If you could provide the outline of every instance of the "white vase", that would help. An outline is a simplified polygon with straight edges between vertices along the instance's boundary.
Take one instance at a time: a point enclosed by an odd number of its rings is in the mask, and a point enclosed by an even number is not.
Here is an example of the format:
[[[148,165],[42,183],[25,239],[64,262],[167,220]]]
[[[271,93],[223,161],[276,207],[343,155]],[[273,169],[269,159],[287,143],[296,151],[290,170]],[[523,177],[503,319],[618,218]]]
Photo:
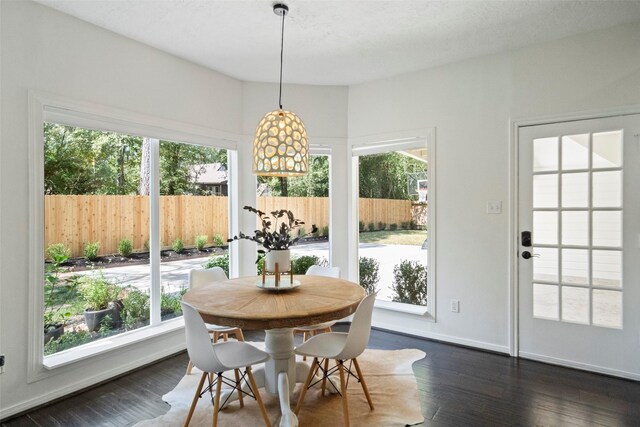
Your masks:
[[[266,272],[270,272],[271,273],[275,272],[275,266],[277,262],[279,272],[286,272],[290,270],[291,266],[290,253],[290,249],[284,250],[272,250],[268,252],[265,256],[265,262],[264,267]]]

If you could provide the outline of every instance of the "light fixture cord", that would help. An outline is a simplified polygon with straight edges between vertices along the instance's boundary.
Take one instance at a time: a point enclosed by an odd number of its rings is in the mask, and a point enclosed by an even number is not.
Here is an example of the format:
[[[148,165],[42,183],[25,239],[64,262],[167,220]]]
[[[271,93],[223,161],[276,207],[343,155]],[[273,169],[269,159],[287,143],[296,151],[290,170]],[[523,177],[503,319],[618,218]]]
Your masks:
[[[282,17],[281,42],[280,68],[279,94],[279,105],[281,111],[282,109],[282,84],[283,56],[284,34],[284,25],[286,12],[285,14],[283,10]]]

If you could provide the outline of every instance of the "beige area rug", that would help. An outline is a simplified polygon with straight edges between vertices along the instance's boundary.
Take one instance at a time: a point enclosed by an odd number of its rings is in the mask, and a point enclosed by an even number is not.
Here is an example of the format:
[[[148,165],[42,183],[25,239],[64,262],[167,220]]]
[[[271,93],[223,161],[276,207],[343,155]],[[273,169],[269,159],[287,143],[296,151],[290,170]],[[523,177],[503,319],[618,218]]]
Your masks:
[[[360,384],[351,377],[348,386],[348,396],[350,420],[352,426],[403,426],[417,424],[423,422],[416,381],[412,368],[412,363],[425,357],[425,352],[416,349],[390,350],[367,350],[358,358],[375,407],[374,411],[370,410]],[[343,425],[341,396],[327,394],[322,397],[318,386],[308,391],[302,408],[299,415],[299,426],[328,427]],[[165,415],[136,424],[136,427],[177,426],[183,425],[201,374],[198,370],[194,369],[191,375],[184,377],[172,391],[163,396],[163,400],[170,404],[171,408]],[[232,426],[265,426],[255,399],[245,396],[245,406],[241,409],[237,400],[228,404],[220,413],[217,424],[221,427]],[[208,394],[200,398],[190,426],[210,426],[212,422],[213,405]],[[261,394],[273,426],[277,426],[280,419],[279,405],[277,396],[273,396],[260,389]],[[301,384],[297,384],[292,401],[297,403]],[[251,343],[262,348],[263,343]],[[233,378],[233,372],[226,377]]]

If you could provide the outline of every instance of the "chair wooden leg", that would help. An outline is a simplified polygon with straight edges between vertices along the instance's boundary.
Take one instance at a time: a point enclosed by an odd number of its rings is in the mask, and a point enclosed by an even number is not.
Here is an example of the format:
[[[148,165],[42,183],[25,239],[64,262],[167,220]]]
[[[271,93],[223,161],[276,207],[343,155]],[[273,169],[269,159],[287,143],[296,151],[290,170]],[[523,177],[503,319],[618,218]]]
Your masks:
[[[314,358],[306,379],[301,389],[300,395],[296,406],[294,412],[297,416],[301,408],[306,392],[314,375],[317,370],[316,366],[318,358]]]
[[[367,400],[369,404],[371,410],[374,410],[374,406],[371,398],[363,375],[358,362],[356,358],[354,358],[353,361],[355,367],[362,387]]]
[[[251,387],[252,388],[260,409],[265,422],[266,427],[271,427],[271,424],[262,400],[257,386],[256,384],[250,367],[246,367],[246,371]]]
[[[184,427],[188,426],[192,417],[199,398],[200,393],[202,389],[204,382],[207,377],[207,373],[203,372],[198,386],[195,393],[190,409],[184,424]]]
[[[338,365],[340,377],[341,386],[342,402],[343,410],[344,426],[349,427],[349,418],[348,407],[347,390],[345,376],[345,368],[342,361],[338,361]]]
[[[242,385],[240,381],[240,374],[239,369],[234,369],[235,378],[236,382],[236,386],[238,390],[238,398],[240,405],[241,409],[244,405],[243,400],[243,394],[241,388]]]
[[[309,338],[309,332],[305,331],[303,331],[303,343],[307,341]],[[307,357],[305,356],[303,356],[303,361],[306,361],[307,359]]]
[[[216,392],[214,400],[213,420],[212,425],[213,427],[217,427],[217,423],[218,415],[220,407],[220,396],[222,384],[221,373],[218,373],[217,375]]]
[[[191,360],[190,359],[187,367],[186,374],[186,375],[190,375],[193,367],[193,364]]]
[[[242,330],[238,328],[235,332],[236,339],[239,341],[244,342],[245,340]]]
[[[225,342],[229,341],[228,340],[228,333],[224,333],[223,336],[224,343]]]
[[[217,332],[213,332],[213,340],[214,344],[215,342],[216,344],[219,339],[219,335],[221,335]]]
[[[327,380],[326,373],[328,370],[329,360],[327,357],[324,361],[324,370],[322,382],[321,391],[321,396],[324,396],[325,394],[326,382]]]

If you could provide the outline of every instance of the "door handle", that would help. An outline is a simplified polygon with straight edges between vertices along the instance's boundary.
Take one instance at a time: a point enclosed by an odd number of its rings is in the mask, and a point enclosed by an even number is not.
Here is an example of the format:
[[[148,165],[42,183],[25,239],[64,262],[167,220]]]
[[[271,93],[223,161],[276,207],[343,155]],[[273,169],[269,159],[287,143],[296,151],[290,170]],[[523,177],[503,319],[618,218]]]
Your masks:
[[[533,257],[540,257],[540,255],[538,254],[532,254],[528,251],[523,251],[522,253],[522,257],[525,259],[529,259]]]

